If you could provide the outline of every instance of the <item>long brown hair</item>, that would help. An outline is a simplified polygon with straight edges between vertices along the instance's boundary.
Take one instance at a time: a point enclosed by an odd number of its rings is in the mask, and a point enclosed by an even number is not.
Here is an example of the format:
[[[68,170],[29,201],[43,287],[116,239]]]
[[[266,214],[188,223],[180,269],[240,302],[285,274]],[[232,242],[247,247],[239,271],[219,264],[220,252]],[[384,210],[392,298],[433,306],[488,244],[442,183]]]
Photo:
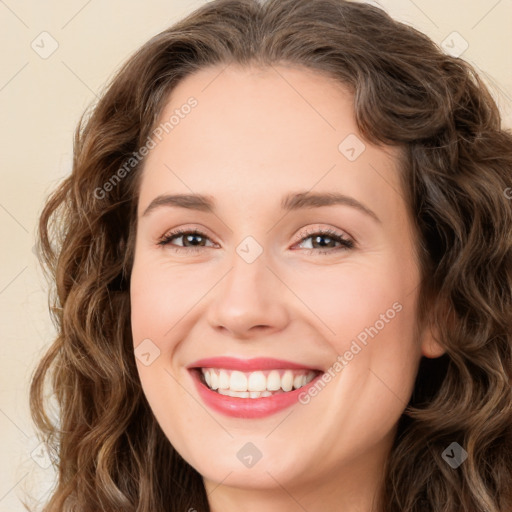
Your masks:
[[[372,6],[340,0],[216,0],[207,4],[145,44],[124,64],[94,108],[83,116],[75,134],[73,171],[49,198],[39,219],[39,256],[53,285],[51,308],[58,335],[33,374],[29,401],[35,423],[54,458],[59,480],[43,512],[162,512],[209,511],[201,475],[178,455],[158,425],[145,398],[137,374],[130,328],[129,286],[134,242],[137,181],[144,158],[132,160],[151,134],[170,92],[182,78],[206,66],[291,64],[322,72],[346,85],[354,95],[356,121],[362,135],[371,142],[402,147],[400,167],[404,195],[416,227],[422,275],[418,321],[435,323],[446,354],[434,360],[422,359],[411,401],[403,414],[386,469],[382,498],[382,512],[502,512],[512,509],[512,196],[512,134],[501,128],[498,108],[473,68],[463,60],[444,54],[428,37]],[[467,459],[456,470],[448,465],[442,453],[455,441],[467,451]],[[44,390],[47,377],[61,410],[58,423],[48,417]]]

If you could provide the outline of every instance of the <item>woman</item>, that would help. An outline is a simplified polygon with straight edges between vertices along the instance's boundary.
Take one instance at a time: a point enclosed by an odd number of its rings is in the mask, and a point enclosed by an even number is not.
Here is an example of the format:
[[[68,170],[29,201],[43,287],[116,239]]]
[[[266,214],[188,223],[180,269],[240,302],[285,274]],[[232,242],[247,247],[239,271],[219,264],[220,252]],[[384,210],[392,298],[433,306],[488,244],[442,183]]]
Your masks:
[[[73,172],[50,198],[39,221],[41,256],[56,284],[55,315],[59,335],[34,374],[31,392],[33,418],[48,444],[58,455],[59,480],[45,511],[275,511],[512,511],[512,339],[512,204],[507,193],[512,183],[512,135],[501,129],[498,108],[469,64],[441,52],[427,37],[371,6],[337,0],[216,0],[150,40],[125,64],[93,111],[77,129]],[[60,408],[59,424],[54,426],[44,413],[43,382],[49,373]]]

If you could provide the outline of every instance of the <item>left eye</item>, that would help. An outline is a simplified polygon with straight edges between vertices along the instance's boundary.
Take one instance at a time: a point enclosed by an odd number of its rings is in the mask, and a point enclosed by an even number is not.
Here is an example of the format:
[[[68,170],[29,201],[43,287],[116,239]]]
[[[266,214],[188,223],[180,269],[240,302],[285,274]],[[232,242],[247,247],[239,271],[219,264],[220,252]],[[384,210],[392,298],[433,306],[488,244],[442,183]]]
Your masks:
[[[189,250],[197,250],[201,247],[205,246],[201,244],[195,244],[198,238],[204,240],[209,239],[205,234],[200,232],[201,231],[193,230],[191,231],[177,231],[171,232],[165,235],[159,240],[158,245],[163,246],[170,245],[173,249],[178,250],[182,249]],[[179,245],[171,244],[172,240],[183,238],[184,245]],[[185,243],[192,243],[193,245],[189,246],[185,245]]]
[[[311,248],[304,248],[308,252],[313,252],[322,254],[327,253],[331,253],[340,250],[354,249],[355,243],[340,233],[332,231],[324,231],[320,230],[310,233],[302,234],[298,242],[300,244],[304,243],[306,240],[311,239]],[[206,241],[210,240],[208,236],[201,232],[196,230],[189,231],[177,231],[171,232],[165,235],[159,240],[157,245],[162,246],[168,246],[176,251],[198,251],[205,246]],[[182,245],[178,245],[171,243],[176,239],[182,239]],[[326,239],[332,241],[326,244],[320,241]],[[332,247],[332,243],[342,245],[337,247]],[[329,250],[320,250],[325,248]]]
[[[340,250],[345,250],[354,248],[355,244],[352,240],[339,233],[332,231],[324,231],[320,230],[309,234],[307,233],[301,238],[299,242],[302,243],[311,238],[311,248],[306,248],[307,252],[312,251],[323,254]],[[314,250],[316,245],[318,249],[327,248],[331,250]],[[332,242],[330,243],[325,243],[320,241],[326,239]],[[332,243],[341,245],[341,247],[333,247]]]

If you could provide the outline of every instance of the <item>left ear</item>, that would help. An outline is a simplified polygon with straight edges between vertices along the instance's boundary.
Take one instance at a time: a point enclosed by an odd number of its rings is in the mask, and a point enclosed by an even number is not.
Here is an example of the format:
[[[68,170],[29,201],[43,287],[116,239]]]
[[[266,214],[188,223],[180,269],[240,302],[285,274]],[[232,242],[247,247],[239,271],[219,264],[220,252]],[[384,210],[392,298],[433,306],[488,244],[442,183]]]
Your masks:
[[[446,353],[446,349],[441,344],[439,340],[441,339],[438,321],[434,320],[430,316],[424,328],[421,339],[421,349],[422,355],[428,358],[436,358]],[[445,304],[445,311],[450,311],[448,315],[450,323],[454,321],[453,312],[449,310],[448,306]],[[437,316],[433,317],[437,319]]]
[[[422,355],[428,358],[435,358],[439,357],[445,353],[446,351],[439,342],[439,332],[438,328],[428,325],[425,329],[422,338],[421,345],[421,349]]]

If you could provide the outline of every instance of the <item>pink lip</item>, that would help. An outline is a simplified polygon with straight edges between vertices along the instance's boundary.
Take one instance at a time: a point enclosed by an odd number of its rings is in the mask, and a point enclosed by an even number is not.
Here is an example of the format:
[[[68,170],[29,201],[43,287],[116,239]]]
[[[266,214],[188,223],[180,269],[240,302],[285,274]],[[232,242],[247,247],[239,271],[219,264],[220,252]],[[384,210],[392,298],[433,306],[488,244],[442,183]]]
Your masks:
[[[215,357],[213,358],[207,358],[198,360],[188,366],[189,369],[194,368],[218,368],[243,371],[247,372],[259,370],[284,369],[300,369],[319,370],[317,368],[288,361],[271,358],[264,358],[242,359],[230,357]]]
[[[301,393],[307,392],[309,388],[315,385],[317,381],[322,376],[322,372],[305,386],[292,391],[278,394],[268,397],[254,398],[242,398],[232,397],[220,394],[208,388],[201,380],[199,368],[220,368],[244,371],[252,371],[262,369],[303,369],[318,370],[312,367],[275,359],[259,358],[248,360],[243,360],[225,357],[198,360],[188,367],[199,394],[205,404],[214,410],[227,416],[240,418],[253,419],[269,416],[298,403],[298,398]]]

